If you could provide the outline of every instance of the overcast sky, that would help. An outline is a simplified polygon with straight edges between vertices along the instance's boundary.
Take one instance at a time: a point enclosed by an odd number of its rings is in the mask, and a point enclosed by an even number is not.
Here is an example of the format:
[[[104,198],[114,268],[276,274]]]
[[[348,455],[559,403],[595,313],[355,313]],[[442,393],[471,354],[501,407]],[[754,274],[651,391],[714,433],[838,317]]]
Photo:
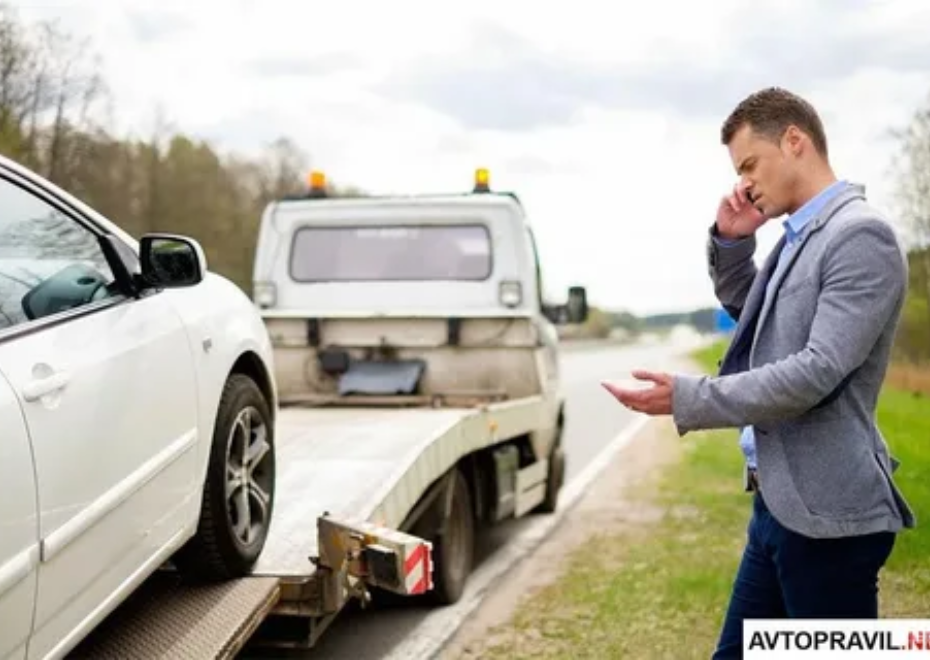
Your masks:
[[[357,185],[370,192],[462,191],[470,187],[475,166],[489,167],[494,187],[518,192],[537,230],[548,289],[558,295],[573,282],[586,285],[593,303],[643,314],[716,303],[704,267],[704,240],[719,197],[736,179],[725,148],[719,144],[719,125],[739,99],[762,86],[782,85],[807,96],[823,114],[837,175],[866,184],[871,199],[886,211],[893,211],[891,164],[896,147],[887,129],[903,125],[930,92],[929,3],[924,0],[745,0],[617,2],[597,1],[438,1],[162,0],[24,0],[18,4],[24,19],[59,17],[64,28],[90,37],[101,58],[123,130],[150,131],[159,104],[178,128],[212,140],[220,148],[250,151],[282,134],[293,137],[334,182]],[[774,221],[763,229],[761,251],[772,247],[782,226]]]

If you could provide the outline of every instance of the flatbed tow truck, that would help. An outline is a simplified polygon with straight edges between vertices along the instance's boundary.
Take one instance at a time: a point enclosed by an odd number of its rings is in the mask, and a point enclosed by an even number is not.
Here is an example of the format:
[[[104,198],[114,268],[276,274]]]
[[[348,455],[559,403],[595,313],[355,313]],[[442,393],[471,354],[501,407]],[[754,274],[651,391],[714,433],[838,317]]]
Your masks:
[[[271,203],[263,215],[255,263],[255,303],[261,308],[275,347],[275,374],[280,406],[276,422],[277,470],[274,510],[266,547],[249,577],[222,583],[185,585],[168,566],[153,576],[68,657],[78,658],[233,658],[244,649],[310,649],[351,598],[367,602],[380,592],[427,598],[439,606],[459,599],[472,566],[476,528],[534,512],[554,512],[566,465],[561,440],[565,409],[559,394],[557,323],[582,323],[588,312],[583,288],[571,287],[567,305],[550,306],[543,302],[540,260],[523,206],[514,194],[490,192],[487,170],[477,170],[474,190],[467,194],[344,199],[326,197],[325,177],[314,172],[307,194]]]

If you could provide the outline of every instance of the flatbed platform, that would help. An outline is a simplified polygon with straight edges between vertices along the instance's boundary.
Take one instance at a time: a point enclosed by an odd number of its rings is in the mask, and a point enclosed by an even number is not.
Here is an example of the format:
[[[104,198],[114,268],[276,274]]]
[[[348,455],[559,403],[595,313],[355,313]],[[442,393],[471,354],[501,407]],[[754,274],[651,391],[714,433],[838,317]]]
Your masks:
[[[369,518],[383,499],[397,475],[413,462],[428,445],[474,411],[463,409],[450,410],[412,409],[319,409],[285,408],[280,411],[277,427],[277,493],[268,541],[253,573],[261,576],[305,577],[315,569],[308,557],[317,552],[317,518],[327,512],[337,517]]]
[[[389,528],[397,528],[430,485],[468,453],[532,430],[540,416],[540,398],[489,404],[480,408],[281,408],[276,427],[277,463],[276,500],[268,541],[250,577],[215,585],[186,585],[171,571],[160,571],[151,577],[68,657],[75,658],[143,658],[147,660],[232,657],[287,596],[287,584],[303,584],[317,571],[310,558],[318,553],[317,521],[325,512],[339,518],[370,521]]]
[[[503,430],[513,433],[529,431],[535,418],[534,398],[515,402],[491,404],[484,409],[464,408],[447,409],[287,408],[281,409],[277,427],[277,494],[268,542],[254,570],[254,575],[303,579],[315,569],[308,558],[317,551],[316,519],[327,511],[334,516],[370,520],[388,527],[397,527],[432,481],[456,463],[460,456],[493,443],[495,436]],[[501,430],[501,423],[514,428]]]

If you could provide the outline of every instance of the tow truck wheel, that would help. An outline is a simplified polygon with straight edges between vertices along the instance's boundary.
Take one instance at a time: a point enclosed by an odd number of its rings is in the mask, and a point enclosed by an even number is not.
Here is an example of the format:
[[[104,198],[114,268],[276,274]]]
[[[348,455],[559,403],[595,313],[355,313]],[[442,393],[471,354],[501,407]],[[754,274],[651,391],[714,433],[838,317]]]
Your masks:
[[[545,498],[534,510],[533,513],[554,513],[557,509],[559,493],[564,483],[566,467],[566,457],[562,443],[564,432],[564,419],[560,411],[555,442],[550,453]]]
[[[452,498],[448,517],[442,520],[446,500],[442,493],[437,499],[436,504],[440,515],[436,517],[442,521],[441,528],[426,536],[433,544],[432,554],[434,566],[434,587],[427,597],[437,605],[446,605],[454,603],[460,599],[473,566],[475,538],[475,522],[471,498],[468,485],[461,471],[456,469],[452,478]]]
[[[265,544],[273,509],[275,486],[274,430],[268,404],[255,382],[246,376],[234,373],[227,382],[222,395],[217,417],[202,498],[199,525],[196,534],[174,557],[174,563],[180,572],[190,579],[213,581],[242,577],[252,568]]]
[[[555,447],[550,458],[545,495],[545,499],[536,507],[536,511],[540,513],[554,513],[557,509],[559,493],[564,482],[565,467],[566,461],[564,451],[560,445]]]

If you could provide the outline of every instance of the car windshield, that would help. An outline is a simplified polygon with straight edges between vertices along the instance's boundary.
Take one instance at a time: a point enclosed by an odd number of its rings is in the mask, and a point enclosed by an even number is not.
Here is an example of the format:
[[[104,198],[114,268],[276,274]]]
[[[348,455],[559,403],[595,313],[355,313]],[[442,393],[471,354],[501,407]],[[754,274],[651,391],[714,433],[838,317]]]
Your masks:
[[[292,278],[298,282],[366,281],[483,280],[490,276],[492,268],[491,242],[488,229],[482,224],[445,224],[441,225],[409,225],[334,227],[302,227],[295,234],[292,248],[290,269]]]

